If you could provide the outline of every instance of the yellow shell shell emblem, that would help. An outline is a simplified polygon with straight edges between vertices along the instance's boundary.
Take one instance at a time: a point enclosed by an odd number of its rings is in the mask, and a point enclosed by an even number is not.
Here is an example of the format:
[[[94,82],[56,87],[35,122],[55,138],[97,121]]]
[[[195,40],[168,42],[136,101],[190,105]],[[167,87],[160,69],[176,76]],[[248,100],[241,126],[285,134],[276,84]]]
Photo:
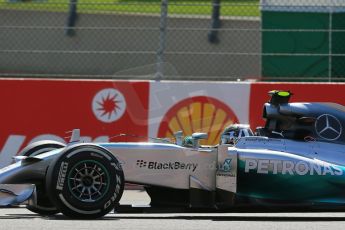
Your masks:
[[[158,131],[158,136],[172,138],[174,133],[181,130],[185,136],[197,132],[201,132],[208,133],[208,139],[201,141],[201,144],[212,145],[219,143],[220,136],[224,128],[232,124],[239,123],[237,118],[232,110],[225,104],[217,99],[203,96],[199,96],[185,99],[181,101],[170,108],[163,118]]]

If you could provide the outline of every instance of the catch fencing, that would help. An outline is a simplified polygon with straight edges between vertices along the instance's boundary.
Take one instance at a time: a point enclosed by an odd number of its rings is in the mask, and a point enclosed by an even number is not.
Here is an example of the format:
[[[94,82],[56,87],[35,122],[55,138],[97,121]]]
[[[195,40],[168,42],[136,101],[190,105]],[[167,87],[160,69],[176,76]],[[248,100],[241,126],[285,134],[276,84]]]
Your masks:
[[[0,77],[89,78],[146,79],[165,80],[263,80],[294,81],[343,81],[345,77],[345,2],[338,0],[251,0],[197,0],[193,1],[149,0],[32,0],[0,0]]]

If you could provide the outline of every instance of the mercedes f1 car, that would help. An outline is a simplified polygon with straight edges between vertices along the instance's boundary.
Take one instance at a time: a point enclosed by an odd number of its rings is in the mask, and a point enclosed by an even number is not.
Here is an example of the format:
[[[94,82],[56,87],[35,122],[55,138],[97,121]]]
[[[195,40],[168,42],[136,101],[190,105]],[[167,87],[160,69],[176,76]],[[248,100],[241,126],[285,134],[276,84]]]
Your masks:
[[[99,218],[111,211],[118,205],[126,183],[143,185],[151,199],[151,207],[207,208],[213,210],[228,210],[245,205],[262,205],[266,207],[284,207],[293,205],[317,207],[321,206],[345,205],[345,155],[343,127],[345,123],[345,107],[331,103],[289,103],[290,93],[285,91],[270,91],[270,101],[264,105],[263,116],[266,120],[265,126],[256,129],[255,136],[248,126],[234,125],[224,131],[219,146],[201,146],[199,140],[208,137],[204,133],[195,133],[185,142],[181,137],[181,133],[176,134],[176,143],[80,143],[78,130],[74,131],[71,140],[67,145],[51,141],[42,141],[27,146],[16,159],[16,163],[0,170],[0,205],[6,206],[25,202],[29,210],[44,215],[61,212],[65,215],[74,218]]]

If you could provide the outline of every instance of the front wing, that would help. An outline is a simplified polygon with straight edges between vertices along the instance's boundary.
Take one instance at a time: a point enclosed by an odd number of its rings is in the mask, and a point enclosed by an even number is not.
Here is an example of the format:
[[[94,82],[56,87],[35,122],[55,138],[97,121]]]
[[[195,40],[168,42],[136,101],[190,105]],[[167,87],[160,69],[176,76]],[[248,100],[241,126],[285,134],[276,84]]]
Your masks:
[[[7,207],[15,205],[25,204],[34,205],[37,203],[36,189],[35,185],[31,184],[0,184],[0,206],[3,207]]]

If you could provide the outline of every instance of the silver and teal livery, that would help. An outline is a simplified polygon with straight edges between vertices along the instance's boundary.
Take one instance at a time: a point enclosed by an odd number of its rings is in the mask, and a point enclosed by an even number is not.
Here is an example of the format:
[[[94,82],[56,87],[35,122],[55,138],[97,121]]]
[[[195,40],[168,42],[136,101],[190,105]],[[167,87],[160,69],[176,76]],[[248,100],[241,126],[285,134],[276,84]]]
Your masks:
[[[233,192],[236,197],[244,197],[252,203],[289,205],[293,204],[300,205],[345,205],[345,186],[345,137],[343,128],[345,123],[345,108],[341,105],[330,103],[288,103],[291,93],[283,91],[270,91],[271,100],[264,105],[263,116],[266,120],[265,127],[257,128],[257,134],[262,135],[242,138],[232,147],[228,148],[224,158],[232,159],[234,169],[230,175],[234,182],[224,190]]]

